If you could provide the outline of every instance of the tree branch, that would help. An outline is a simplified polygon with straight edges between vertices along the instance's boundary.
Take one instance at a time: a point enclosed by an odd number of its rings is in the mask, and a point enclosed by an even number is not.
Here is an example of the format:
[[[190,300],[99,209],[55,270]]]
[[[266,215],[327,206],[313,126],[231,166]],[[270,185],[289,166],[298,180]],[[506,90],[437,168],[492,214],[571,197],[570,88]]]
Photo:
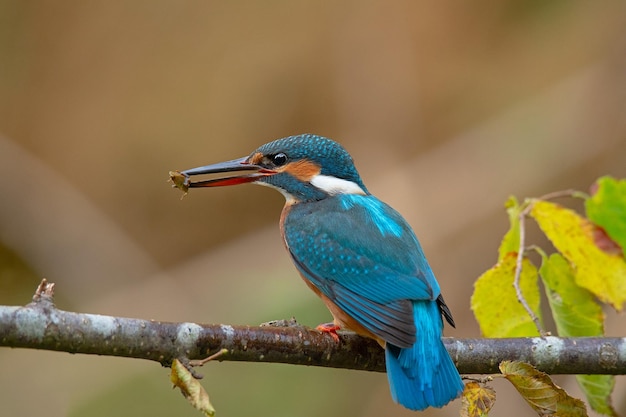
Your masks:
[[[193,323],[174,323],[69,312],[57,309],[52,300],[53,285],[43,281],[33,299],[27,306],[0,306],[0,346],[40,349],[76,353],[127,357],[154,360],[168,367],[176,357],[185,363],[192,359],[201,359],[221,349],[227,349],[228,353],[221,355],[218,360],[285,363],[384,372],[384,352],[375,342],[352,333],[339,333],[341,340],[338,344],[329,336],[292,322],[280,323],[286,326],[269,325],[261,326],[202,325]],[[507,339],[460,339],[444,338],[444,343],[462,374],[482,374],[499,373],[498,364],[503,360],[518,360],[528,362],[549,374],[626,374],[626,338],[575,338],[538,337]]]

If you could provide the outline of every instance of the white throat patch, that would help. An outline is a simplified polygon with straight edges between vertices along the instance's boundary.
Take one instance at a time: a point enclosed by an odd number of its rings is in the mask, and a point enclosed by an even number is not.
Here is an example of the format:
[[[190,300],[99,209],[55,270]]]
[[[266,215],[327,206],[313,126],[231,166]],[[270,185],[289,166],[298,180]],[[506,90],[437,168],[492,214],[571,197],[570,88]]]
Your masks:
[[[355,194],[366,195],[365,191],[360,186],[354,182],[331,176],[317,174],[311,178],[310,183],[317,188],[331,195],[344,194]]]

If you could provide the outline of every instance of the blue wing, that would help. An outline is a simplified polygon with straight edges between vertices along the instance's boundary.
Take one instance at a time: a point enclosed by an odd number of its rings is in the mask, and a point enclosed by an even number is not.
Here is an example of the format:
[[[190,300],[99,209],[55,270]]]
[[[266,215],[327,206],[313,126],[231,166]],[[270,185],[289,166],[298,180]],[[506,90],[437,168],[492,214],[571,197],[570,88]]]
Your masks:
[[[438,298],[440,289],[417,240],[409,225],[396,211],[371,195],[339,195],[312,203],[301,203],[291,206],[284,220],[284,235],[289,250],[299,271],[316,286],[320,291],[349,315],[377,336],[399,347],[408,347],[414,345],[416,334],[412,300],[434,300]]]

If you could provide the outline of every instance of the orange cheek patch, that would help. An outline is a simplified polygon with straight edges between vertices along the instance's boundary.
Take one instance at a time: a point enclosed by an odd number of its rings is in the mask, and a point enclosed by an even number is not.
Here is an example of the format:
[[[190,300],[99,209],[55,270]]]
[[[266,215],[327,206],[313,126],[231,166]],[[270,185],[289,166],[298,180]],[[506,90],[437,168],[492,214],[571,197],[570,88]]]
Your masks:
[[[321,167],[313,162],[306,160],[299,160],[301,161],[292,162],[284,166],[280,171],[286,172],[290,174],[296,178],[301,181],[308,182],[315,176],[321,173]]]

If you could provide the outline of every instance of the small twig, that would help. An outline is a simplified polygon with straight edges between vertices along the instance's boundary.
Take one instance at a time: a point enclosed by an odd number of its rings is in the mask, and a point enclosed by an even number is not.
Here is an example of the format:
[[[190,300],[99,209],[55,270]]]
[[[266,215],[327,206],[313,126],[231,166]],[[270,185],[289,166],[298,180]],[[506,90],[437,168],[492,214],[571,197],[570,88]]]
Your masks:
[[[303,326],[299,324],[295,318],[296,317],[292,317],[289,319],[283,319],[273,320],[266,322],[260,324],[260,327],[303,327]]]
[[[208,362],[213,360],[228,352],[228,349],[221,348],[218,352],[217,352],[203,359],[197,360],[190,360],[188,361],[188,365],[192,367],[200,367],[207,363]]]
[[[552,200],[557,198],[570,197],[575,197],[579,198],[587,196],[585,193],[576,190],[570,189],[566,189],[568,190],[563,190],[551,192],[546,194],[539,197],[538,200]]]
[[[514,286],[517,298],[529,315],[534,323],[538,331],[541,336],[546,336],[550,334],[542,328],[539,318],[530,307],[526,301],[521,291],[520,282],[523,260],[526,251],[525,244],[525,220],[533,207],[534,201],[541,200],[551,200],[564,197],[585,198],[587,194],[571,189],[552,192],[545,194],[538,198],[529,201],[519,215],[519,245],[517,255],[514,282]]]
[[[517,298],[529,315],[534,323],[540,335],[545,336],[546,334],[542,327],[539,319],[527,302],[521,291],[520,280],[522,269],[523,260],[525,252],[525,219],[532,208],[532,201],[519,213],[519,245],[517,255],[514,282],[513,284],[515,289]]]
[[[485,384],[489,382],[493,381],[494,377],[500,377],[503,375],[499,374],[493,374],[491,375],[487,375],[483,377],[479,377],[463,375],[461,376],[462,380],[464,380],[476,382],[481,384]]]
[[[47,281],[47,279],[43,278],[36,290],[33,296],[32,300],[35,304],[43,300],[50,302],[53,302],[55,284]]]

